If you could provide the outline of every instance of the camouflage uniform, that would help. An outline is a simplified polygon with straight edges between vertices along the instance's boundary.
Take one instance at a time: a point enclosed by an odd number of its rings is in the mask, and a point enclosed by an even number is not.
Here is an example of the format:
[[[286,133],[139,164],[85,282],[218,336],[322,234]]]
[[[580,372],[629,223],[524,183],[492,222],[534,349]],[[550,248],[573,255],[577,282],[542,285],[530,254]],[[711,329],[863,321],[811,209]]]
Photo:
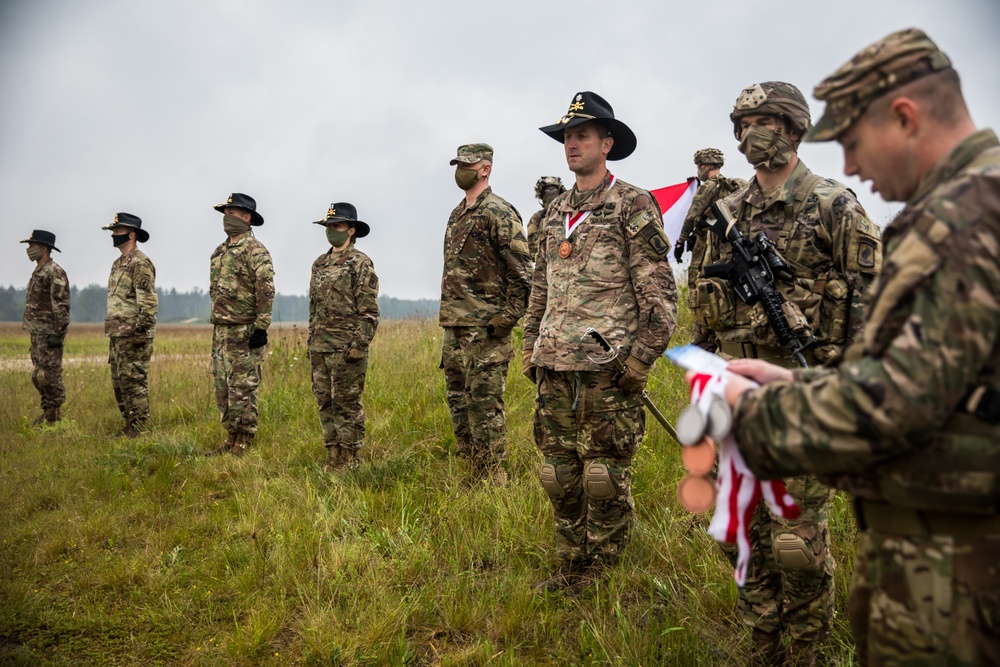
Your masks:
[[[361,402],[368,362],[368,349],[377,329],[380,312],[378,302],[378,279],[370,258],[351,243],[341,252],[331,250],[316,259],[312,267],[310,290],[309,340],[308,345],[312,370],[312,388],[317,401],[326,446],[356,451],[362,446],[365,435],[365,413]],[[355,349],[357,359],[347,356]]]
[[[33,367],[32,382],[41,396],[41,407],[45,415],[54,417],[50,422],[57,421],[60,407],[65,401],[65,391],[62,375],[63,340],[66,334],[70,319],[70,291],[66,272],[52,259],[34,269],[26,290],[26,303],[23,318],[23,328],[29,332],[30,342],[30,355]],[[59,344],[54,346],[48,345],[51,337],[54,343],[59,338]]]
[[[676,291],[667,255],[671,247],[663,231],[660,209],[649,193],[608,175],[596,193],[576,209],[570,203],[578,196],[576,187],[556,198],[549,207],[542,228],[525,325],[524,346],[536,368],[537,394],[534,427],[536,443],[544,458],[539,478],[554,508],[558,554],[564,562],[588,561],[605,565],[615,562],[627,542],[635,508],[631,491],[632,459],[639,447],[644,431],[645,416],[640,393],[625,393],[617,384],[617,374],[590,360],[582,340],[589,326],[599,330],[627,358],[631,355],[651,366],[666,348],[675,325]],[[559,247],[566,239],[566,218],[579,211],[591,211],[571,234],[572,252],[560,257]]]
[[[532,259],[537,254],[538,242],[538,232],[545,214],[547,206],[543,199],[543,191],[547,186],[557,187],[560,194],[566,191],[565,187],[562,183],[561,178],[557,177],[546,176],[539,179],[535,185],[535,196],[542,205],[541,209],[532,215],[527,226],[527,237],[529,248],[529,253]]]
[[[510,332],[524,313],[530,287],[528,247],[520,217],[515,208],[487,187],[469,207],[464,200],[451,212],[445,233],[440,323],[444,329],[442,359],[446,380],[446,396],[459,452],[468,454],[476,474],[494,470],[505,458],[505,436],[504,395],[508,364],[512,353]],[[490,336],[487,328],[492,323],[497,334]]]
[[[149,421],[148,375],[154,340],[158,300],[155,284],[155,267],[143,252],[136,247],[114,261],[110,272],[104,334],[109,337],[109,361],[114,394],[128,431],[142,430]]]
[[[794,383],[776,383],[743,395],[736,412],[739,443],[752,470],[763,477],[814,473],[855,495],[863,535],[857,556],[849,608],[861,665],[1000,665],[1000,412],[998,400],[1000,344],[1000,145],[994,132],[975,132],[933,165],[885,233],[886,258],[882,275],[866,296],[864,333],[847,349],[836,368],[798,370]],[[806,140],[831,140],[850,126],[868,104],[894,88],[949,66],[950,62],[921,31],[909,30],[894,34],[864,51],[816,89],[816,96],[828,100],[826,114]]]
[[[212,301],[211,321],[214,325],[212,353],[212,363],[216,401],[223,425],[231,435],[255,434],[257,429],[257,390],[260,382],[263,347],[251,349],[248,343],[254,330],[266,330],[270,324],[274,294],[272,262],[267,248],[249,232],[238,236],[235,241],[227,240],[217,247],[210,259],[210,294]]]

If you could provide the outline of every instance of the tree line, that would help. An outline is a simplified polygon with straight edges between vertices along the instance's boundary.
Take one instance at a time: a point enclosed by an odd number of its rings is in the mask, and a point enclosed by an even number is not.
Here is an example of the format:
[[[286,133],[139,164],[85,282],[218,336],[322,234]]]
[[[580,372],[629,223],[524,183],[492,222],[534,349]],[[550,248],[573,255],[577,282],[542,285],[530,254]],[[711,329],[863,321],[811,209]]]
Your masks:
[[[169,289],[157,288],[159,301],[157,321],[162,323],[173,322],[203,323],[209,321],[211,301],[208,293],[197,288],[189,292],[179,292],[174,288]],[[107,287],[100,285],[92,284],[82,288],[71,286],[70,313],[72,322],[104,322],[107,298]],[[383,296],[379,298],[382,319],[437,318],[439,301],[430,299],[410,300]],[[271,317],[275,323],[309,321],[309,301],[307,296],[276,294]],[[24,312],[26,288],[0,287],[0,321],[21,321]]]

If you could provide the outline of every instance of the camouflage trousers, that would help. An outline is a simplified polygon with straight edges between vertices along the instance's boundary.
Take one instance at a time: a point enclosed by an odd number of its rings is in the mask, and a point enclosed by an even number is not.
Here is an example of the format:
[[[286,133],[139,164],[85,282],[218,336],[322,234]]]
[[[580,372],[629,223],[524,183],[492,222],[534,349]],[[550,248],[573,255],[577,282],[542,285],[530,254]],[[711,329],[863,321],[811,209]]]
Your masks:
[[[512,354],[510,337],[498,338],[488,336],[485,327],[444,327],[441,367],[445,373],[447,401],[459,453],[468,455],[473,464],[484,466],[497,465],[505,459],[505,436],[506,432],[504,395],[509,361]]]
[[[50,348],[47,344],[48,334],[30,334],[30,356],[33,367],[31,378],[33,384],[39,392],[41,399],[41,408],[45,410],[60,407],[65,401],[66,394],[63,382],[62,369],[63,347]]]
[[[257,392],[261,379],[261,368],[264,348],[250,349],[248,345],[252,324],[238,325],[215,325],[213,333],[212,366],[216,402],[221,415],[221,422],[229,433],[256,433],[258,412],[257,401]]]
[[[534,426],[535,442],[543,457],[540,481],[553,506],[558,556],[564,560],[587,558],[610,565],[617,559],[627,544],[634,514],[634,503],[631,491],[632,460],[640,445],[645,425],[645,412],[638,396],[625,394],[615,385],[615,374],[608,372],[559,372],[539,367]]]
[[[142,335],[137,336],[114,336],[109,339],[109,357],[112,385],[117,404],[127,425],[144,425],[149,419],[148,383],[149,366],[153,348],[153,339]]]
[[[310,351],[312,389],[317,401],[325,444],[354,449],[361,448],[365,435],[365,413],[361,400],[365,382],[368,362],[367,358],[354,362],[346,360],[346,351],[334,352],[320,352]]]
[[[752,551],[745,584],[738,592],[737,612],[742,622],[759,632],[776,635],[787,634],[795,645],[801,646],[827,638],[830,634],[834,605],[834,578],[835,562],[829,548],[828,518],[834,490],[810,476],[785,479],[788,492],[798,502],[801,512],[799,519],[787,520],[773,516],[763,500],[757,507],[749,525],[750,542]],[[723,548],[731,563],[735,564],[736,550]]]
[[[943,665],[965,666],[1000,665],[1000,535],[969,537],[939,535],[905,536],[869,531],[863,532],[856,556],[848,609],[860,664],[875,667],[893,665],[919,667]]]

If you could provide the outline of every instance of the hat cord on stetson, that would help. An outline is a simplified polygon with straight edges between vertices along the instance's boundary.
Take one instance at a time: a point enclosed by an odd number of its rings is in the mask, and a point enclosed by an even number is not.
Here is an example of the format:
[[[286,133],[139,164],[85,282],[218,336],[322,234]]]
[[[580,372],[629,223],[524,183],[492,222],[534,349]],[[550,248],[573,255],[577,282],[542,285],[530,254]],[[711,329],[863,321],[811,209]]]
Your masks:
[[[575,117],[589,119],[596,119],[596,116],[580,113],[574,112],[570,112],[557,120],[555,124],[565,124]]]

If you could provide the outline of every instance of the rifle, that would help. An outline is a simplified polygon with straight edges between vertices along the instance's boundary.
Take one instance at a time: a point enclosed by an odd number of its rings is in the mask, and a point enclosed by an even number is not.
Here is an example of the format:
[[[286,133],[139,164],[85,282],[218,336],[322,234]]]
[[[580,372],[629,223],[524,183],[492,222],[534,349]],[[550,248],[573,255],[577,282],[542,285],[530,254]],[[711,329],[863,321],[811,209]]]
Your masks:
[[[604,351],[614,355],[610,358],[614,363],[617,370],[621,373],[626,372],[626,366],[618,354],[618,349],[613,347],[607,339],[598,331],[592,327],[587,329],[586,333],[592,337]],[[652,401],[644,389],[641,394],[642,401],[647,408],[665,429],[674,440],[680,444],[676,431],[659,410]]]
[[[803,351],[815,341],[812,336],[801,338],[793,332],[781,308],[783,298],[774,286],[774,274],[791,277],[790,271],[771,240],[761,231],[752,241],[740,233],[728,208],[715,202],[711,207],[716,219],[705,219],[705,225],[724,241],[728,241],[733,247],[733,258],[728,261],[703,266],[703,275],[707,277],[720,277],[728,281],[739,298],[748,305],[762,304],[768,320],[782,346],[786,348],[801,367],[808,367]]]

